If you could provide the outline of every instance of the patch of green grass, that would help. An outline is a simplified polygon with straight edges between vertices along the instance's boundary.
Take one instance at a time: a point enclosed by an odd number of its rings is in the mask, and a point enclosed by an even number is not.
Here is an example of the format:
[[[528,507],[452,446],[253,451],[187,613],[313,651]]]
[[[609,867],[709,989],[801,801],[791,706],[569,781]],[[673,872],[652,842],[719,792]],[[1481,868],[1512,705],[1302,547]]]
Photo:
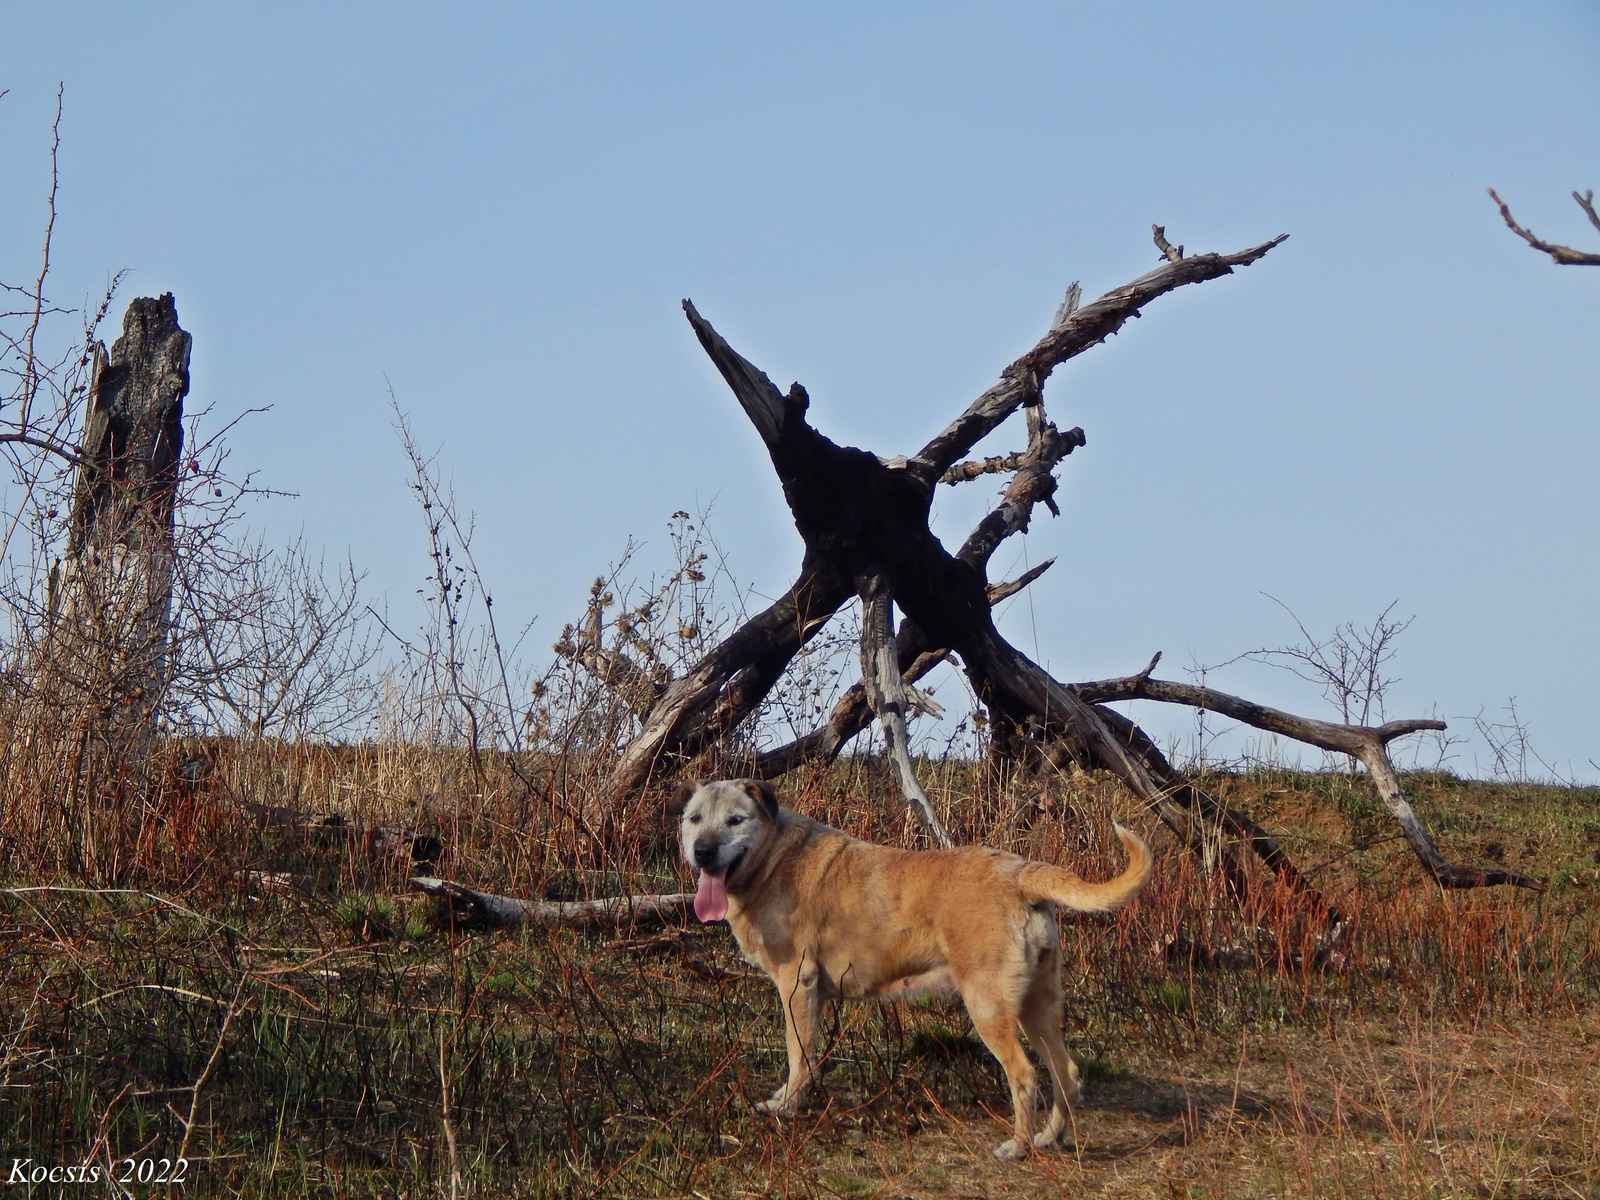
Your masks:
[[[872,1195],[880,1189],[881,1183],[857,1175],[835,1170],[823,1170],[816,1173],[817,1182],[838,1196],[847,1197],[859,1197]]]
[[[1161,1005],[1174,1015],[1181,1016],[1190,1011],[1192,999],[1190,989],[1187,985],[1178,980],[1162,980],[1157,987],[1156,996]]]
[[[398,906],[389,896],[359,894],[342,898],[336,903],[335,918],[354,936],[364,941],[394,937]]]
[[[1078,1068],[1081,1082],[1087,1085],[1099,1083],[1124,1077],[1129,1074],[1129,1068],[1125,1062],[1113,1057],[1102,1048],[1086,1051],[1069,1051]]]

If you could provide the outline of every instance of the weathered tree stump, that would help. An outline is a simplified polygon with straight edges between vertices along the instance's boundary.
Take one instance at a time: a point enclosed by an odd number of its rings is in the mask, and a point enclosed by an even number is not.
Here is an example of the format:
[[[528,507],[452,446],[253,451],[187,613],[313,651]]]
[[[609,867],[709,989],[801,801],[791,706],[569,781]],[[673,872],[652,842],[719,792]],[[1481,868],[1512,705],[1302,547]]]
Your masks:
[[[132,300],[125,314],[122,333],[109,350],[95,343],[84,430],[79,452],[66,553],[52,571],[48,636],[41,650],[40,678],[63,713],[76,713],[88,750],[103,753],[106,767],[124,777],[139,772],[153,740],[157,708],[165,687],[174,567],[174,515],[182,451],[182,402],[188,391],[191,336],[179,327],[173,295]]]

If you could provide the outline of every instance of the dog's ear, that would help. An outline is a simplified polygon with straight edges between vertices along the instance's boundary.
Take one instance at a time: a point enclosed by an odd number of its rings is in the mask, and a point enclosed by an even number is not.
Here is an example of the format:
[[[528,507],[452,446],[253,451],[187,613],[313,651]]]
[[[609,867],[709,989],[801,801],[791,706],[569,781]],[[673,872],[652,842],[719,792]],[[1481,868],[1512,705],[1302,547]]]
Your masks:
[[[680,783],[674,790],[666,801],[665,810],[668,815],[675,819],[681,816],[689,800],[702,784],[700,780]]]
[[[743,787],[752,798],[756,799],[769,819],[775,821],[778,817],[779,806],[777,792],[771,783],[765,780],[746,779],[741,782]]]

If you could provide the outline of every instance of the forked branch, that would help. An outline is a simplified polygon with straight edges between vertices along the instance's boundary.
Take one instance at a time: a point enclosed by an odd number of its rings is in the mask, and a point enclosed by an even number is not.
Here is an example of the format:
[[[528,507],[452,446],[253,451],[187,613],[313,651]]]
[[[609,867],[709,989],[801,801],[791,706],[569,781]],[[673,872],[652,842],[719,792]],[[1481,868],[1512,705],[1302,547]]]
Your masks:
[[[1439,851],[1423,822],[1405,797],[1398,774],[1387,754],[1387,744],[1400,737],[1421,731],[1446,729],[1445,722],[1429,719],[1397,720],[1374,727],[1338,724],[1298,716],[1205,687],[1150,678],[1154,663],[1139,675],[1073,686],[1073,692],[1093,703],[1140,699],[1179,704],[1215,712],[1228,718],[1332,752],[1349,755],[1362,761],[1378,794],[1398,822],[1418,858],[1441,887],[1460,888],[1507,884],[1542,891],[1544,885],[1533,878],[1498,868],[1486,868],[1452,863]]]
[[[1287,234],[1235,254],[1202,254],[1170,261],[1125,285],[1106,293],[1088,305],[1074,308],[1056,323],[1034,347],[1002,371],[1001,379],[909,460],[910,469],[929,483],[939,480],[950,467],[1025,402],[1032,400],[1055,367],[1111,336],[1152,300],[1179,287],[1231,274],[1235,267],[1252,264],[1286,239]]]
[[[1579,251],[1569,247],[1544,241],[1516,221],[1505,203],[1491,187],[1487,192],[1497,205],[1507,226],[1533,248],[1550,255],[1552,261],[1559,265],[1600,265],[1600,254]],[[1584,193],[1573,191],[1572,196],[1585,213],[1591,224],[1600,231],[1600,215],[1596,211],[1593,201],[1594,194],[1592,189]]]

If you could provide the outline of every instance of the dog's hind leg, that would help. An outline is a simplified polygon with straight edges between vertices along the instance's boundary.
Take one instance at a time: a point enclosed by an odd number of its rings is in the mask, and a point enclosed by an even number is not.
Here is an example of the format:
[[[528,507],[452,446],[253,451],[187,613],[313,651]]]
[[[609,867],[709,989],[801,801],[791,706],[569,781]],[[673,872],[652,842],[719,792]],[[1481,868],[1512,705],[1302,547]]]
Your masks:
[[[1035,1148],[1055,1145],[1065,1128],[1068,1116],[1067,1107],[1081,1100],[1082,1091],[1076,1064],[1065,1047],[1060,1030],[1062,999],[1059,980],[1060,963],[1057,953],[1051,952],[1044,957],[1025,997],[1020,1016],[1020,1022],[1030,1042],[1047,1065],[1052,1079],[1054,1094],[1052,1109],[1047,1127],[1032,1139]]]
[[[996,1148],[993,1153],[1000,1159],[1014,1161],[1024,1158],[1032,1146],[1031,1132],[1036,1098],[1035,1070],[1017,1035],[1018,1015],[1014,1006],[996,989],[985,994],[966,991],[964,997],[976,1031],[1004,1069],[1010,1087],[1014,1117],[1014,1136]]]
[[[815,1033],[821,1001],[819,974],[816,964],[807,957],[796,966],[784,966],[774,978],[784,1013],[789,1074],[788,1080],[769,1100],[755,1106],[757,1111],[783,1117],[794,1116],[814,1072]]]

